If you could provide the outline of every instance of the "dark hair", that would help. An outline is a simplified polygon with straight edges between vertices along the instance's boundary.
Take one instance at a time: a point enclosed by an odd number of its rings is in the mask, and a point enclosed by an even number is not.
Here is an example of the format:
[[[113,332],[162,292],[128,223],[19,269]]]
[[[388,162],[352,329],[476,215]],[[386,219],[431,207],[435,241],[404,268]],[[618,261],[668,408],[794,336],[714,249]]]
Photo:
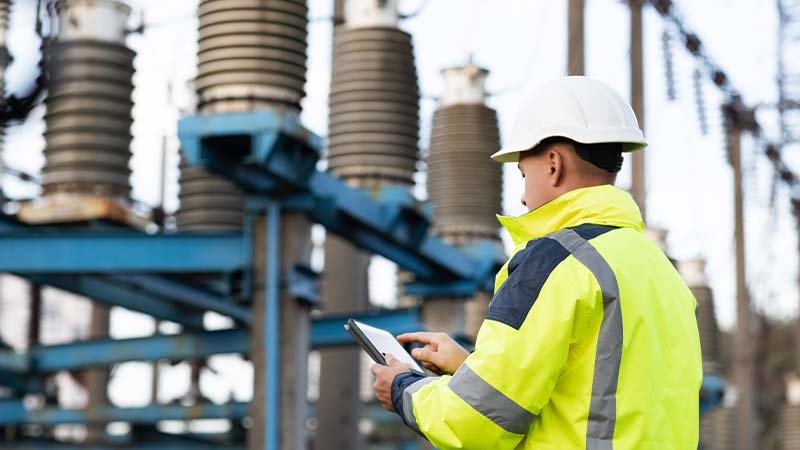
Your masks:
[[[623,148],[623,144],[618,142],[610,143],[599,143],[589,144],[581,143],[565,137],[559,136],[545,138],[531,150],[537,153],[543,151],[550,146],[556,144],[567,144],[571,145],[582,159],[610,173],[618,173],[621,169],[623,161],[622,152]]]

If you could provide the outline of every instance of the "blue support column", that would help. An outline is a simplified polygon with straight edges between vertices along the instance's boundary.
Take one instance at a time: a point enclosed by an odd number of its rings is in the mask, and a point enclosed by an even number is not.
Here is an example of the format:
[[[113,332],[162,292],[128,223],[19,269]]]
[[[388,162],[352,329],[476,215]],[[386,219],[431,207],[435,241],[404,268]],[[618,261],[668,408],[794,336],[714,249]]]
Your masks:
[[[266,364],[264,368],[267,382],[265,416],[266,423],[265,450],[278,450],[280,441],[280,374],[280,299],[281,245],[280,239],[281,233],[281,209],[277,203],[271,203],[267,211],[267,247],[266,300],[266,309],[264,317],[265,337]]]

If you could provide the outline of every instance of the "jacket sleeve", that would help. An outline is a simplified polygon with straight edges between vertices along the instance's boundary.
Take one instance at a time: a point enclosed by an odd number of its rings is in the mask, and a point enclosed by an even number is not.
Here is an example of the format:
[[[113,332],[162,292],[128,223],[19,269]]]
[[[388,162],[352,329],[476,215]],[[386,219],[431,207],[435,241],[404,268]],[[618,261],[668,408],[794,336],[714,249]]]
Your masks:
[[[424,436],[439,449],[513,449],[518,445],[541,410],[548,402],[559,375],[567,360],[570,346],[587,328],[588,314],[583,305],[591,303],[591,299],[584,299],[586,291],[573,275],[590,279],[574,267],[560,270],[549,270],[539,282],[524,261],[516,269],[496,293],[477,338],[475,350],[453,376],[423,378],[397,383],[395,389],[403,389],[399,412],[407,424]],[[573,270],[577,273],[564,276],[564,270]]]

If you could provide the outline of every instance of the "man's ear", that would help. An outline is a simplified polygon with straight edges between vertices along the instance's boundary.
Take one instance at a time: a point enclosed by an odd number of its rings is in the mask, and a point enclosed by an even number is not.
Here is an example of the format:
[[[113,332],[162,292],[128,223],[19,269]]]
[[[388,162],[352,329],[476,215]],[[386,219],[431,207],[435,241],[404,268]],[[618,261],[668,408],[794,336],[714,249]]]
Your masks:
[[[551,186],[557,187],[563,182],[564,158],[556,149],[551,149],[548,153],[548,173]]]

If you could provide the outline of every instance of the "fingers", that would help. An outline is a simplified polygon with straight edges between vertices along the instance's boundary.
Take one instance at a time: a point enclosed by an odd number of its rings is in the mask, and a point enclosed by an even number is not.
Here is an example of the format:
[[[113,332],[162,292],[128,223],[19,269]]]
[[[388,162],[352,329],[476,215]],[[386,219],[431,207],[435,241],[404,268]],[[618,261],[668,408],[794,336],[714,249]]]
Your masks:
[[[425,344],[429,344],[435,342],[435,338],[438,333],[428,332],[413,332],[411,333],[405,333],[397,336],[397,340],[402,343],[416,342],[420,342]]]
[[[384,367],[385,366],[375,363],[370,366],[370,372],[377,377]]]
[[[439,358],[437,352],[433,351],[430,347],[426,346],[427,347],[423,347],[412,349],[411,355],[416,359],[422,362],[427,362],[435,364]]]
[[[385,354],[384,356],[388,367],[393,368],[409,370],[411,369],[411,365],[405,363],[398,360],[390,354]]]

